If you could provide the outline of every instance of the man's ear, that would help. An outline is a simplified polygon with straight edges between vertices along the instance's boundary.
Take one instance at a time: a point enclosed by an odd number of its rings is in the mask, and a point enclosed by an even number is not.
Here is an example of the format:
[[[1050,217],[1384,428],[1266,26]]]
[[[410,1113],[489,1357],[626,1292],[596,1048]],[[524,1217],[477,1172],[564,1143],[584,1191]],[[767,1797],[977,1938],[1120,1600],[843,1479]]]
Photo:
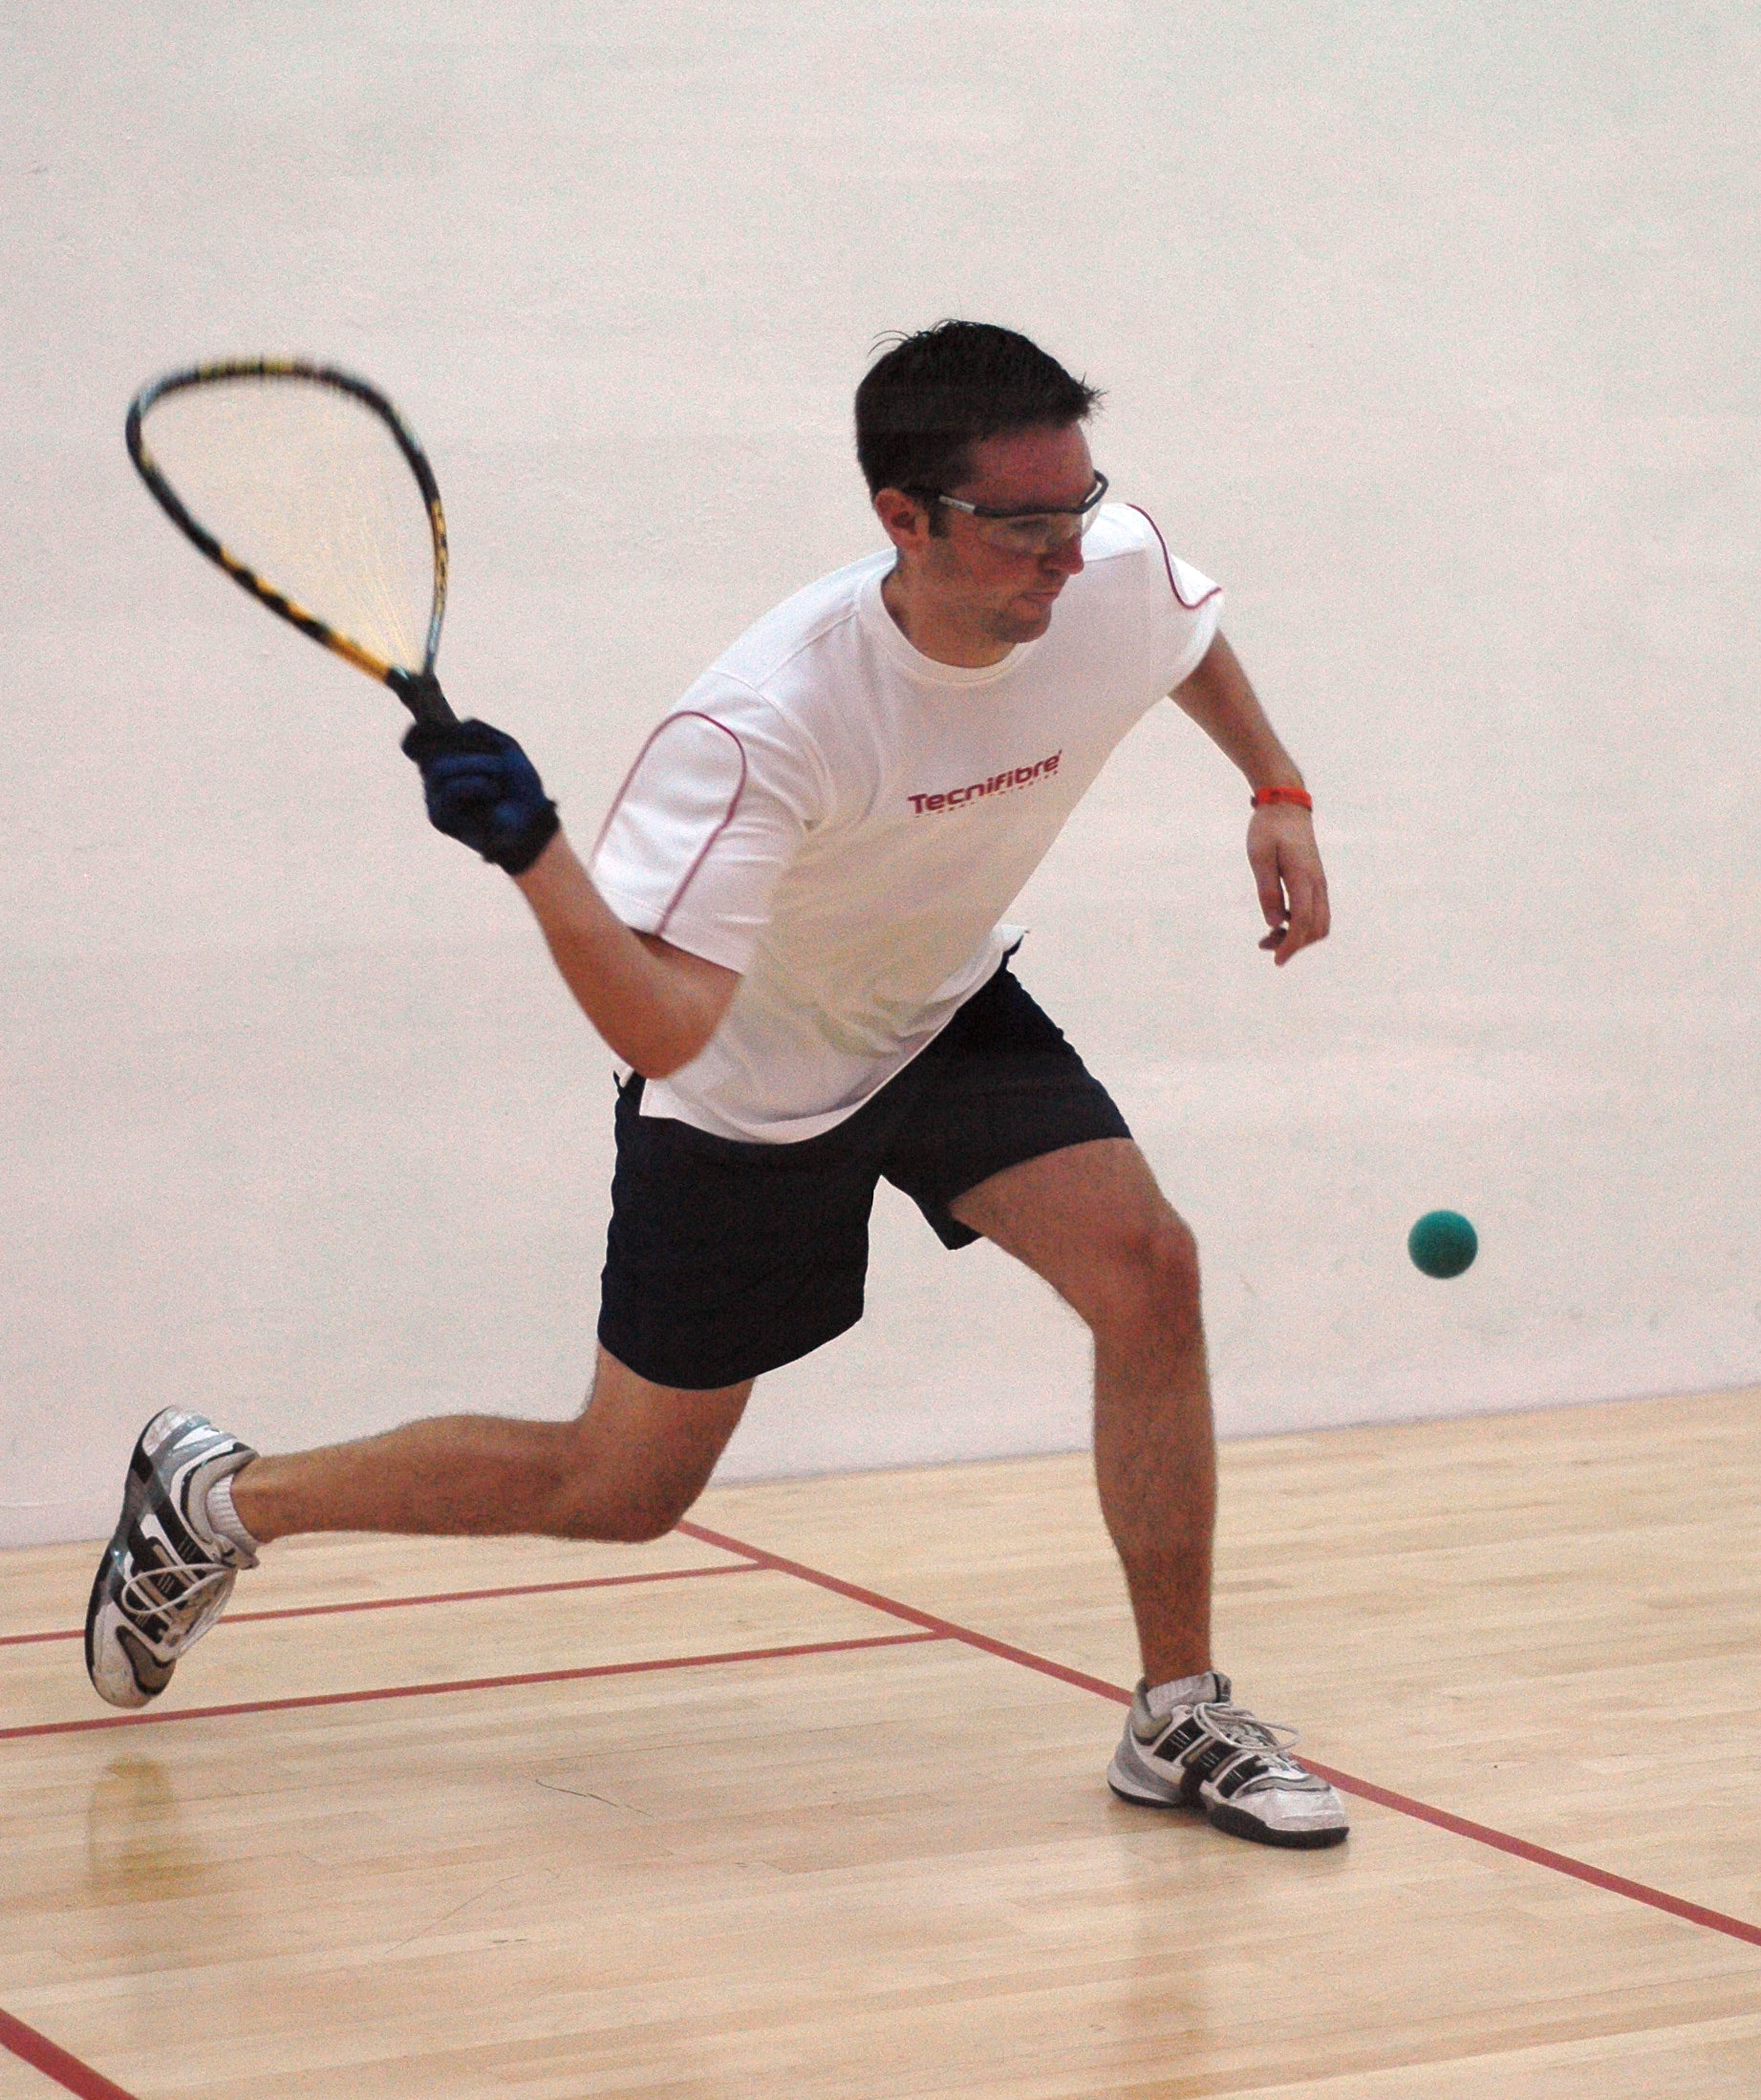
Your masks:
[[[930,515],[928,507],[918,499],[895,487],[884,487],[873,494],[872,506],[889,537],[899,549],[919,550],[930,537]]]

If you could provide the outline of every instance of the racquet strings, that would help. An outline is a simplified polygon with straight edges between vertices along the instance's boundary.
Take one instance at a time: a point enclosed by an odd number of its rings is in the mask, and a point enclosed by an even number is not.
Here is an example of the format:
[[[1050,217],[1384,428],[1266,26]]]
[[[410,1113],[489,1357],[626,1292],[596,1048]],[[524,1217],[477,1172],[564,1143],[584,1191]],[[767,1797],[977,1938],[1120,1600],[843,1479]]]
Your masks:
[[[192,517],[267,586],[385,663],[412,671],[424,670],[437,579],[433,531],[421,489],[389,428],[364,402],[335,387],[299,375],[255,374],[216,379],[168,393],[146,410],[140,432],[157,466]]]

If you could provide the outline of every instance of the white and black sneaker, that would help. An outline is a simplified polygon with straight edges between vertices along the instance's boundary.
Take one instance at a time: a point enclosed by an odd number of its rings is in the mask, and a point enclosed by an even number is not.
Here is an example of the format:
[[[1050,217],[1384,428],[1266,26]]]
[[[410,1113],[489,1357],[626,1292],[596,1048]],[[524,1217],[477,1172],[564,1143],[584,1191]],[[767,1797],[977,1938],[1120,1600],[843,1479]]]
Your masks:
[[[256,1565],[256,1554],[217,1532],[206,1515],[207,1491],[258,1455],[251,1448],[198,1415],[168,1408],[150,1420],[132,1453],[120,1520],[99,1564],[89,1605],[85,1636],[87,1671],[99,1695],[118,1707],[140,1708],[164,1690],[179,1658],[215,1623],[228,1600],[238,1570]]]
[[[1217,1829],[1262,1843],[1294,1848],[1321,1848],[1342,1842],[1349,1832],[1346,1815],[1335,1789],[1286,1754],[1296,1732],[1277,1724],[1267,1724],[1233,1702],[1230,1679],[1215,1671],[1208,1673],[1209,1695],[1180,1702],[1165,1716],[1151,1712],[1146,1683],[1139,1682],[1120,1746],[1107,1768],[1107,1784],[1120,1798],[1143,1805],[1201,1810]]]

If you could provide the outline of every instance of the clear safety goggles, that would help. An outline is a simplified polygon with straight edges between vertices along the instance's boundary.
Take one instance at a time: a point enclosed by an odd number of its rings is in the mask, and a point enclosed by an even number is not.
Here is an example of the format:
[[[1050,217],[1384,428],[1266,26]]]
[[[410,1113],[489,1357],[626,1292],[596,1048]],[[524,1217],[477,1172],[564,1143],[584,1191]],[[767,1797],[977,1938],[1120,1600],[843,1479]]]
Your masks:
[[[1109,486],[1106,477],[1097,471],[1091,490],[1080,505],[1029,511],[1004,510],[974,504],[940,491],[926,490],[921,493],[972,518],[978,532],[988,543],[1003,550],[1025,555],[1043,555],[1086,533]]]

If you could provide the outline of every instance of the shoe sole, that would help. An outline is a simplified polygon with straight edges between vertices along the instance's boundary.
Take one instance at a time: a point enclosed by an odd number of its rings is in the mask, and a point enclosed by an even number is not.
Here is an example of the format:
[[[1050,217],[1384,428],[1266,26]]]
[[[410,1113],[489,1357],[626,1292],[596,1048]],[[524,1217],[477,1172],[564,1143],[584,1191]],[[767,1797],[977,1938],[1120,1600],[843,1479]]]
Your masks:
[[[1131,1791],[1118,1782],[1109,1769],[1106,1778],[1110,1791],[1119,1799],[1132,1806],[1139,1806],[1192,1814],[1205,1812],[1196,1805],[1189,1804],[1178,1798]]]
[[[89,1599],[84,1631],[85,1661],[90,1681],[107,1703],[116,1704],[98,1683],[94,1632],[106,1596],[108,1580],[116,1555],[126,1547],[127,1536],[145,1503],[152,1464],[145,1447],[155,1426],[169,1410],[160,1410],[142,1429],[132,1451],[126,1474],[124,1496],[119,1519],[101,1555]],[[143,1692],[138,1704],[147,1704],[153,1694]],[[137,1468],[143,1463],[147,1469],[145,1477]]]
[[[164,1684],[150,1689],[140,1686],[131,1661],[130,1673],[138,1698],[118,1701],[98,1683],[94,1632],[107,1593],[108,1581],[116,1558],[126,1551],[128,1536],[146,1505],[157,1451],[175,1430],[170,1427],[148,1448],[159,1425],[187,1417],[187,1409],[160,1409],[143,1427],[130,1455],[121,1515],[100,1559],[88,1603],[84,1636],[85,1663],[95,1690],[108,1703],[132,1711],[146,1706],[164,1690]]]
[[[1330,1848],[1346,1841],[1349,1827],[1283,1832],[1275,1830],[1227,1804],[1191,1807],[1180,1800],[1132,1792],[1120,1785],[1109,1770],[1106,1784],[1115,1796],[1129,1805],[1203,1815],[1213,1827],[1228,1834],[1280,1849],[1316,1850]]]
[[[1278,1831],[1261,1823],[1225,1803],[1206,1811],[1213,1826],[1230,1834],[1281,1849],[1320,1850],[1343,1843],[1348,1835],[1348,1827],[1322,1828],[1296,1831]]]

